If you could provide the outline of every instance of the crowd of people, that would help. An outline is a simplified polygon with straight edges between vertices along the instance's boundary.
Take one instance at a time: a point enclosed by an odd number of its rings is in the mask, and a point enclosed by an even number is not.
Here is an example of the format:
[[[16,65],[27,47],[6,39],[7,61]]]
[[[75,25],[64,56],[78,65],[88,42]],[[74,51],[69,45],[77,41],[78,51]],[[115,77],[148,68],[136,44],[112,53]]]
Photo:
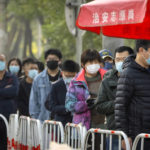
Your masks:
[[[5,55],[0,54],[0,114],[2,114],[9,120],[10,114],[19,112],[19,115],[28,116],[32,118],[38,119],[42,122],[46,120],[52,120],[61,121],[64,127],[68,121],[77,124],[81,123],[87,129],[94,128],[99,128],[113,130],[120,130],[127,134],[131,146],[136,136],[140,133],[149,133],[150,129],[150,68],[149,70],[150,62],[150,40],[136,40],[135,46],[135,50],[127,46],[118,47],[113,56],[110,50],[101,50],[99,53],[97,50],[89,49],[82,52],[81,59],[81,69],[79,64],[72,60],[64,60],[61,51],[57,49],[50,49],[45,52],[45,62],[43,63],[35,60],[31,58],[27,58],[21,62],[19,58],[13,58],[7,62]],[[95,142],[95,150],[98,150],[100,145],[100,136],[96,133]],[[113,136],[112,150],[118,149],[118,138]],[[1,139],[6,139],[4,130],[4,126],[0,126]],[[149,149],[150,145],[150,141],[145,139],[145,150]],[[2,140],[5,142],[0,142],[0,149],[5,150],[4,145],[6,145],[6,141]],[[109,138],[106,137],[106,142],[105,149],[109,150]],[[125,144],[122,139],[122,148],[125,149]],[[140,144],[138,146],[140,149]],[[89,145],[89,150],[91,149]]]

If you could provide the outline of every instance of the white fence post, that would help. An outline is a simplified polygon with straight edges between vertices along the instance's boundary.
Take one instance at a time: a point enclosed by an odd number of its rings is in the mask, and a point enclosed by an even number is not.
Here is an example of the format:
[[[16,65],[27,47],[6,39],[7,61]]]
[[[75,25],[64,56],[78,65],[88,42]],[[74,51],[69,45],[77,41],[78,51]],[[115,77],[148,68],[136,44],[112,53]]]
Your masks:
[[[11,114],[9,118],[9,122],[8,137],[8,150],[17,150],[17,140],[18,126],[18,115],[16,114]]]
[[[42,129],[41,122],[40,121],[35,119],[31,119],[30,122],[30,133],[31,137],[30,135],[31,139],[31,149],[34,150],[41,150],[42,148]]]
[[[118,150],[121,150],[121,139],[123,138],[125,142],[126,148],[126,150],[130,150],[130,146],[127,135],[124,132],[120,131],[105,130],[99,129],[91,129],[89,130],[88,130],[85,140],[84,146],[84,150],[87,150],[88,147],[89,135],[92,134],[92,150],[94,150],[95,144],[95,134],[98,133],[101,135],[100,144],[100,149],[102,149],[103,150],[104,148],[106,145],[106,143],[104,141],[104,137],[107,137],[103,135],[105,135],[109,136],[109,150],[112,150],[112,139],[113,139],[112,135],[118,136]],[[103,145],[105,144],[105,146]]]
[[[145,149],[144,148],[144,139],[146,138],[150,138],[150,134],[142,133],[138,135],[137,135],[133,143],[132,150],[136,150],[137,146],[138,143],[141,138],[141,150]]]
[[[85,127],[84,127],[80,124],[67,123],[65,127],[65,143],[69,146],[74,149],[83,149],[84,141],[86,133],[87,132]]]
[[[43,150],[49,150],[50,144],[50,142],[54,141],[55,142],[60,143],[64,143],[64,131],[62,123],[60,122],[48,120],[46,120],[45,122],[44,120],[43,129]]]
[[[17,139],[18,139],[18,147],[19,145],[18,149],[21,150],[29,150],[31,145],[30,130],[30,118],[25,116],[21,116],[20,119],[20,121]]]

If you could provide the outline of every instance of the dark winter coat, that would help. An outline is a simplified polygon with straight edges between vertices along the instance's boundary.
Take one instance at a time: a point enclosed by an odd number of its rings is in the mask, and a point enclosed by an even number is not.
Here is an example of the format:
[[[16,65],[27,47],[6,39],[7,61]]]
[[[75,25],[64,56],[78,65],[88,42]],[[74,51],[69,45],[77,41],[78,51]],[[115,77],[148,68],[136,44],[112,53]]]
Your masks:
[[[124,65],[124,70],[120,77],[118,81],[117,91],[115,103],[115,117],[116,125],[117,129],[124,131],[128,136],[134,138],[137,134],[142,133],[150,133],[150,74],[148,70],[142,67],[138,64],[135,62],[135,58],[134,56],[130,56],[125,60]]]
[[[101,83],[99,90],[97,99],[96,110],[101,114],[105,114],[106,116],[106,120],[107,124],[106,122],[107,129],[112,129],[110,130],[114,129],[113,130],[115,129],[115,125],[114,110],[114,106],[116,94],[117,85],[118,77],[117,73],[118,73],[116,69],[113,69],[109,71],[105,74],[104,78]]]
[[[52,88],[50,93],[46,101],[45,106],[50,112],[51,110],[51,114],[55,115],[54,116],[54,120],[62,122],[62,123],[64,127],[66,123],[71,122],[72,122],[72,118],[71,113],[66,111],[65,106],[66,93],[67,91],[65,83],[63,79],[60,79],[60,80],[56,82],[56,83],[52,85]]]
[[[15,113],[16,109],[15,111],[16,106],[15,103],[16,97],[18,93],[18,89],[19,83],[17,77],[7,72],[6,72],[2,80],[0,80],[0,114],[3,114],[7,119],[8,121],[10,114]]]
[[[19,90],[17,101],[18,111],[19,109],[19,115],[29,116],[29,101],[32,84],[31,83],[27,83],[26,80],[26,78],[25,78],[20,81]]]

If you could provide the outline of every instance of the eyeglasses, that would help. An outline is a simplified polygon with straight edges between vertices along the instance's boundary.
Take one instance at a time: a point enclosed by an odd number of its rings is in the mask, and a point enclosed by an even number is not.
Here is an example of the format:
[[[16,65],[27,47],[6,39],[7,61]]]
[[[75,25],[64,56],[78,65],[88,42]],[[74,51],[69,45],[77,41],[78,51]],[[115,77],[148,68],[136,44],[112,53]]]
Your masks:
[[[115,58],[115,61],[118,62],[123,61],[128,57],[122,57],[118,58]]]

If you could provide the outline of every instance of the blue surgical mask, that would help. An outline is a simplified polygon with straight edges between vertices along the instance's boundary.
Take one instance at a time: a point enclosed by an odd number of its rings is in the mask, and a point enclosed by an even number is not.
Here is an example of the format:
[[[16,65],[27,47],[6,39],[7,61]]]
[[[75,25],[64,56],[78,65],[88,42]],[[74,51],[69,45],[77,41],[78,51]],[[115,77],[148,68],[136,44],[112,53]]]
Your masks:
[[[64,80],[65,84],[70,84],[70,83],[73,78],[71,77],[65,77]]]
[[[11,65],[13,66],[9,66],[9,69],[12,74],[17,74],[19,71],[20,67],[19,66],[15,66]]]
[[[119,73],[121,73],[123,71],[122,66],[123,66],[123,62],[118,62],[116,63],[115,64],[116,68]]]
[[[6,66],[6,63],[4,61],[0,61],[0,71],[4,71]]]
[[[73,78],[71,77],[66,77],[62,79],[64,80],[67,90],[69,87],[70,83]]]
[[[146,60],[147,64],[150,65],[150,57],[147,59]]]
[[[144,56],[143,54],[143,56],[149,66],[150,64],[150,55],[148,51],[149,58],[147,60]]]
[[[106,62],[105,63],[104,69],[108,70],[111,69],[112,69],[113,65],[112,63]]]
[[[38,75],[38,71],[35,69],[31,69],[30,71],[29,69],[28,76],[32,79],[33,79]]]

